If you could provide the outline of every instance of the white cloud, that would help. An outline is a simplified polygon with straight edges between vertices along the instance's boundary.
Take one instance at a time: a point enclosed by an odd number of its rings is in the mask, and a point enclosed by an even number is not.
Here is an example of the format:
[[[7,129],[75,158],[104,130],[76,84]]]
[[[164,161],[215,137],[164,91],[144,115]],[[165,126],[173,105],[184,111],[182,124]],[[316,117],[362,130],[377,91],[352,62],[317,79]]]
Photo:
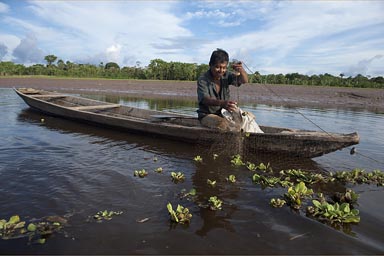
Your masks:
[[[189,36],[190,32],[180,25],[181,21],[177,16],[170,13],[169,9],[173,2],[155,2],[145,1],[141,2],[129,1],[97,1],[93,2],[85,1],[54,2],[50,1],[32,1],[28,7],[30,17],[34,15],[34,20],[15,17],[7,17],[6,22],[11,25],[22,29],[27,33],[34,34],[44,51],[54,54],[61,58],[75,60],[94,60],[95,62],[106,61],[110,58],[121,62],[127,59],[122,56],[116,56],[120,53],[121,55],[130,54],[134,64],[138,61],[147,62],[156,57],[158,50],[152,46],[156,43],[166,42],[165,38],[170,38],[181,35]],[[111,46],[119,46],[119,51],[111,50]],[[105,59],[96,60],[97,56]]]
[[[7,13],[9,10],[9,6],[7,4],[0,2],[0,13]]]
[[[13,57],[14,57],[13,61],[17,63],[28,63],[26,64],[35,63],[41,63],[44,59],[44,52],[40,49],[39,49],[37,45],[37,41],[36,37],[32,34],[28,34],[26,38],[22,39],[20,43],[13,51]]]
[[[117,44],[110,46],[106,51],[107,61],[110,62],[120,62],[121,50],[122,46],[118,44]]]

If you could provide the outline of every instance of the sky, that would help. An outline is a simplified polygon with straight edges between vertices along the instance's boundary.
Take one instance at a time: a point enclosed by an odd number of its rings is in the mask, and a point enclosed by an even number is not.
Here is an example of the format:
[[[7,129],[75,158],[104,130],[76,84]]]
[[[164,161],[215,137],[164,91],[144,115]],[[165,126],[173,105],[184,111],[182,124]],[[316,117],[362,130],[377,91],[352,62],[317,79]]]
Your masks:
[[[151,60],[160,59],[167,61],[203,64],[208,64],[211,53],[217,48],[225,49],[232,59],[241,60],[246,65],[248,73],[275,74],[299,73],[308,75],[328,73],[337,76],[342,73],[347,77],[359,74],[372,77],[384,76],[384,1],[379,0],[373,1],[330,1],[285,1],[227,1],[223,0],[205,1],[172,0],[164,1],[118,1],[86,0],[54,1],[0,0],[0,61],[10,61],[28,66],[36,63],[45,64],[44,56],[52,54],[63,60],[78,63],[99,65],[100,63],[115,62],[121,66],[147,66]]]

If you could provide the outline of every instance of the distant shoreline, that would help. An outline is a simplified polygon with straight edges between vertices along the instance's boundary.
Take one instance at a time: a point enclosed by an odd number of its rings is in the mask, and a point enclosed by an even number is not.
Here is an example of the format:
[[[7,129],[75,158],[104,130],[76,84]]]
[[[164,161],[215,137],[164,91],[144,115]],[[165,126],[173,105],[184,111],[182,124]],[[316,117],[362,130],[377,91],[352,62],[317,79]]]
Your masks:
[[[295,85],[245,84],[239,88],[231,87],[231,97],[235,100],[246,103],[262,104],[289,107],[335,108],[357,110],[366,110],[378,113],[384,113],[384,89],[336,87],[302,86]],[[186,81],[135,80],[95,79],[56,78],[26,77],[6,77],[0,79],[0,88],[27,87],[73,93],[88,91],[103,94],[117,94],[142,98],[165,98],[172,99],[177,98],[187,100],[197,100],[196,91],[196,82]]]

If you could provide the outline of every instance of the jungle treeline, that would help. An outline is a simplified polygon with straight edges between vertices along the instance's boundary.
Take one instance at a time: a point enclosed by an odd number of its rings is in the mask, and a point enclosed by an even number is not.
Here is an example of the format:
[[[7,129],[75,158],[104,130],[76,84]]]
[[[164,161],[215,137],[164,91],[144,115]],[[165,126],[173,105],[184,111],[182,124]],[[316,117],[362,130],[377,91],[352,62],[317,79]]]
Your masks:
[[[78,78],[95,78],[118,79],[137,79],[195,81],[201,73],[205,72],[210,67],[206,64],[187,63],[177,62],[169,62],[159,59],[155,59],[151,60],[148,66],[142,67],[140,62],[136,62],[135,66],[129,67],[125,66],[121,68],[116,62],[100,63],[99,65],[87,64],[81,64],[68,61],[65,62],[54,55],[48,55],[44,58],[47,64],[35,64],[30,66],[26,66],[8,61],[6,62],[0,62],[0,76],[48,76]],[[342,72],[338,77],[327,73],[318,75],[305,75],[297,73],[279,74],[261,74],[257,71],[253,73],[248,72],[250,83],[277,84],[307,85],[318,86],[337,86],[348,87],[371,88],[384,88],[384,78],[381,76],[375,77],[359,75],[346,77]]]

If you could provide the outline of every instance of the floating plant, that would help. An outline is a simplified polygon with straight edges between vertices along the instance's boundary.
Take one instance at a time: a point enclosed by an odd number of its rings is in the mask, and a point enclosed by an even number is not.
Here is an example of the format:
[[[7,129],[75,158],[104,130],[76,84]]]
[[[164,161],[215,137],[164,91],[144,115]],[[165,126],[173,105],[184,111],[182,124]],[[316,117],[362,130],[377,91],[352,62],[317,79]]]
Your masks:
[[[331,176],[340,181],[346,183],[348,182],[354,184],[364,184],[362,183],[369,184],[375,184],[378,186],[384,186],[384,174],[383,172],[379,170],[375,170],[369,173],[365,172],[365,170],[359,169],[355,169],[351,171],[340,171],[335,173],[331,173]]]
[[[178,204],[176,208],[176,210],[174,210],[171,203],[168,203],[167,206],[168,211],[170,215],[171,221],[178,223],[184,224],[189,223],[192,217],[192,215],[189,211],[189,209]]]
[[[163,171],[163,168],[161,167],[159,167],[155,169],[155,172],[160,173],[164,172]]]
[[[236,182],[236,176],[231,174],[232,175],[230,175],[225,179],[229,182],[234,183]]]
[[[207,184],[211,186],[211,187],[215,187],[216,185],[216,180],[213,180],[207,179]]]
[[[218,199],[217,196],[211,196],[208,201],[209,206],[211,210],[221,210],[222,208],[222,200]]]
[[[276,198],[272,198],[270,201],[270,205],[276,208],[279,208],[285,205],[286,203],[287,202],[283,199]]]
[[[55,232],[59,231],[67,221],[65,218],[57,216],[50,216],[45,218],[41,221],[31,222],[26,226],[26,221],[22,221],[18,215],[15,215],[10,217],[8,221],[4,219],[0,219],[0,238],[6,240],[10,239],[14,239],[24,237],[28,237],[29,242],[44,244],[47,238]]]
[[[134,172],[134,176],[139,176],[137,177],[143,178],[148,175],[148,172],[144,169],[140,170],[135,170]]]
[[[342,203],[347,202],[345,203],[353,204],[357,204],[357,201],[359,197],[359,195],[352,190],[347,188],[345,193],[335,193],[332,198],[335,202]]]
[[[359,223],[360,221],[359,211],[356,209],[351,209],[350,204],[346,203],[339,204],[337,202],[333,204],[329,203],[324,200],[319,201],[314,199],[312,200],[313,206],[307,206],[307,214],[320,220],[320,221],[329,222],[330,224],[339,223]]]
[[[100,211],[98,212],[94,215],[93,216],[94,219],[100,222],[104,220],[111,220],[113,216],[121,215],[124,212],[120,211],[113,211],[103,210],[105,211]]]
[[[181,182],[185,180],[185,175],[183,173],[179,172],[171,172],[171,177],[173,182],[178,183],[176,182]]]
[[[189,192],[186,192],[186,189],[182,189],[180,195],[180,199],[187,198],[187,200],[190,200],[195,201],[196,197],[196,189],[192,188]]]
[[[241,158],[242,157],[238,154],[236,155],[234,155],[231,160],[230,162],[234,165],[236,166],[240,166],[245,165]]]
[[[295,209],[299,209],[302,203],[303,198],[310,196],[313,194],[313,190],[307,188],[304,182],[300,182],[294,186],[292,186],[288,188],[288,192],[284,194],[284,195],[288,201],[289,205],[293,208]]]
[[[283,170],[279,172],[282,177],[286,177],[286,180],[289,180],[294,179],[294,181],[299,182],[303,182],[307,184],[312,184],[320,182],[326,182],[334,180],[325,178],[322,174],[317,174],[306,171],[293,169],[288,169],[290,170]]]
[[[194,161],[198,162],[202,162],[203,160],[200,155],[198,155],[194,157]]]
[[[257,168],[256,164],[249,162],[247,162],[247,166],[246,164],[247,169],[251,171],[255,171]]]
[[[275,176],[269,177],[267,177],[263,175],[259,175],[258,173],[255,173],[252,177],[253,182],[257,184],[261,184],[264,187],[273,187],[280,183],[280,181],[281,181],[279,177],[273,177]]]

